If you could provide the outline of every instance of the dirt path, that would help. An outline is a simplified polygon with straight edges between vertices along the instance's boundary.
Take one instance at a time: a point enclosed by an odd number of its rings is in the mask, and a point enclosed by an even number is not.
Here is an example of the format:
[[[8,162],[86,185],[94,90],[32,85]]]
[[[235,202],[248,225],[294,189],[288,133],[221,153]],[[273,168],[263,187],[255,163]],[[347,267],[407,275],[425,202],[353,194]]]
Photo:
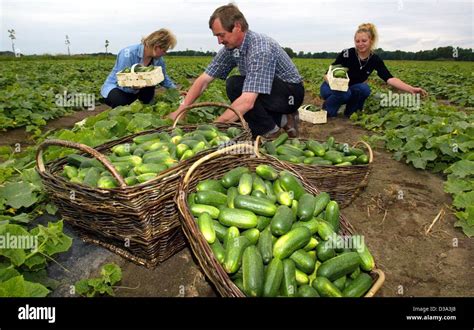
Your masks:
[[[375,148],[373,166],[368,186],[349,207],[345,208],[342,212],[360,234],[364,235],[378,265],[386,273],[386,281],[378,296],[474,296],[474,266],[473,259],[474,241],[468,238],[458,229],[453,226],[455,218],[448,209],[452,202],[450,196],[443,191],[443,179],[439,176],[426,171],[418,170],[404,163],[393,160],[390,153]],[[344,118],[336,118],[323,125],[313,125],[305,123],[302,126],[302,137],[325,139],[331,134],[336,140],[350,143],[355,142],[368,132]],[[433,226],[428,235],[424,233],[442,208],[447,212]]]
[[[88,117],[96,115],[111,108],[106,105],[97,105],[94,110],[89,110],[77,111],[67,116],[52,120],[45,125],[42,129],[42,131],[45,132],[49,130],[70,128],[74,126],[75,123],[84,119]],[[0,145],[15,145],[16,143],[20,143],[23,145],[34,145],[34,141],[30,139],[31,134],[27,132],[23,126],[19,128],[12,129],[5,132],[0,132]]]

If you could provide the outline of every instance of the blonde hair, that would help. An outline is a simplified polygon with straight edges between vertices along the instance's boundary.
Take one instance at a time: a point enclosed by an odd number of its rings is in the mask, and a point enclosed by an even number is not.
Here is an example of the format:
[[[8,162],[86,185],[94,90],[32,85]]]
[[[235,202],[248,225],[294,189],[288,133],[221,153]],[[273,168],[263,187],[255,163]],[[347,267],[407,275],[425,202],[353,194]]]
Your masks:
[[[176,46],[177,42],[175,35],[169,30],[163,28],[152,33],[146,37],[142,38],[141,42],[147,47],[152,47],[159,46],[163,51],[167,51],[168,49],[172,49]]]
[[[370,23],[364,23],[359,25],[354,37],[359,33],[367,33],[371,41],[371,51],[373,51],[376,47],[376,45],[378,41],[378,33],[376,28],[374,24]]]

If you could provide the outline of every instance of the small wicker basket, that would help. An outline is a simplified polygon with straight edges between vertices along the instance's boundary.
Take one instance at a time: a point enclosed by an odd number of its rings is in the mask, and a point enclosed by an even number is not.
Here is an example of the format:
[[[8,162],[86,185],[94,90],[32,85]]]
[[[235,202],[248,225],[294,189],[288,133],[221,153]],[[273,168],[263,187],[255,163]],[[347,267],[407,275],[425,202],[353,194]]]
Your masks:
[[[139,64],[134,64],[131,68],[131,73],[126,73],[120,72],[116,74],[118,86],[123,87],[136,88],[140,88],[152,86],[156,86],[157,85],[164,80],[164,77],[161,66],[156,66],[152,71],[146,72],[135,72],[134,69]]]
[[[313,106],[314,105],[307,104],[306,105],[302,105],[298,110],[299,114],[299,119],[313,124],[322,124],[327,123],[327,111],[323,110],[316,111],[312,111],[308,110],[309,108]]]
[[[331,65],[327,74],[328,83],[332,91],[333,90],[338,91],[342,91],[346,92],[349,88],[349,78],[335,78],[333,75],[333,69],[332,65]],[[346,75],[347,77],[347,72]]]

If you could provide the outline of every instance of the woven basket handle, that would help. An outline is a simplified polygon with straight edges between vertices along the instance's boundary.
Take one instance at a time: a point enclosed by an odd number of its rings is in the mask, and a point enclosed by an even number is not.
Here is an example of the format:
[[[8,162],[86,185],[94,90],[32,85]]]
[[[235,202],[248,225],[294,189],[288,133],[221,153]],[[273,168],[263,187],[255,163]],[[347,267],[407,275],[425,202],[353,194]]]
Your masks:
[[[262,136],[258,135],[255,140],[254,144],[254,148],[255,156],[256,154],[257,158],[261,158],[264,157],[260,154],[259,150],[259,146],[262,140]]]
[[[369,144],[364,141],[358,141],[352,146],[355,147],[359,144],[363,144],[367,149],[369,153],[369,163],[372,163],[374,158],[372,149]]]
[[[239,112],[229,105],[223,103],[211,102],[200,102],[202,103],[197,103],[189,105],[183,108],[178,114],[173,124],[172,128],[175,128],[180,118],[188,111],[195,108],[201,107],[212,106],[231,109],[238,117],[243,126],[247,131],[248,127],[248,126],[245,120],[241,114]]]
[[[216,151],[200,158],[190,167],[185,176],[183,180],[184,184],[188,183],[190,177],[196,168],[200,166],[203,163],[209,160],[217,157],[223,154],[229,153],[233,151],[237,150],[239,154],[249,153],[253,154],[255,149],[253,145],[244,143],[240,143],[223,148]]]
[[[61,140],[51,139],[45,141],[39,145],[37,150],[36,157],[37,168],[40,173],[44,173],[46,170],[43,157],[43,152],[47,147],[52,146],[59,146],[79,150],[88,154],[99,160],[112,175],[119,183],[122,188],[127,186],[123,178],[105,156],[96,150],[86,145],[73,142],[69,141]]]
[[[139,65],[141,66],[141,64],[137,63],[135,65],[134,63],[131,67],[131,73],[135,73],[135,67]]]
[[[378,274],[378,278],[375,283],[366,294],[364,297],[373,297],[380,288],[384,282],[385,280],[385,275],[383,271],[379,269],[374,269],[373,271]]]

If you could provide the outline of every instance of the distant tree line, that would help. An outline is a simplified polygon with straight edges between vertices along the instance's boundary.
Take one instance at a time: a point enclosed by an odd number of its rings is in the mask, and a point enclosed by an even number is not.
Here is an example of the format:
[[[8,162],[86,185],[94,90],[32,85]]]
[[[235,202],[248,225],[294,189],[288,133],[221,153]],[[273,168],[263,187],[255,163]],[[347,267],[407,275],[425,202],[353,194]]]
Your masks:
[[[189,50],[188,49],[184,51],[171,51],[167,52],[167,55],[176,56],[215,56],[216,54],[216,52],[206,51],[205,52],[201,51]]]
[[[449,46],[447,47],[441,47],[430,50],[426,50],[415,52],[409,52],[397,50],[395,51],[387,51],[380,48],[375,50],[375,53],[379,55],[382,59],[387,60],[447,60],[474,61],[474,53],[473,49],[466,49]],[[284,49],[291,58],[304,58],[335,59],[340,52],[313,52],[315,53],[301,51],[297,53],[288,47],[284,47]]]
[[[447,60],[470,61],[474,61],[474,50],[449,46],[447,47],[441,47],[430,50],[426,50],[415,52],[409,52],[397,50],[395,51],[387,51],[380,48],[375,50],[375,53],[385,60],[418,60],[422,61],[431,60]],[[291,58],[304,58],[327,59],[335,59],[339,52],[315,52],[313,53],[300,51],[297,53],[288,47],[284,47],[284,49]],[[211,57],[216,55],[216,52],[208,51],[184,50],[186,51],[172,51],[167,53],[168,55],[175,56],[204,56]],[[89,56],[96,57],[102,57],[117,56],[108,52],[99,52],[101,53],[85,54],[76,54],[71,57],[85,57]],[[15,56],[15,53],[8,51],[0,52],[0,56]],[[56,57],[53,55],[46,54],[42,55],[30,55],[29,57],[41,56]]]

